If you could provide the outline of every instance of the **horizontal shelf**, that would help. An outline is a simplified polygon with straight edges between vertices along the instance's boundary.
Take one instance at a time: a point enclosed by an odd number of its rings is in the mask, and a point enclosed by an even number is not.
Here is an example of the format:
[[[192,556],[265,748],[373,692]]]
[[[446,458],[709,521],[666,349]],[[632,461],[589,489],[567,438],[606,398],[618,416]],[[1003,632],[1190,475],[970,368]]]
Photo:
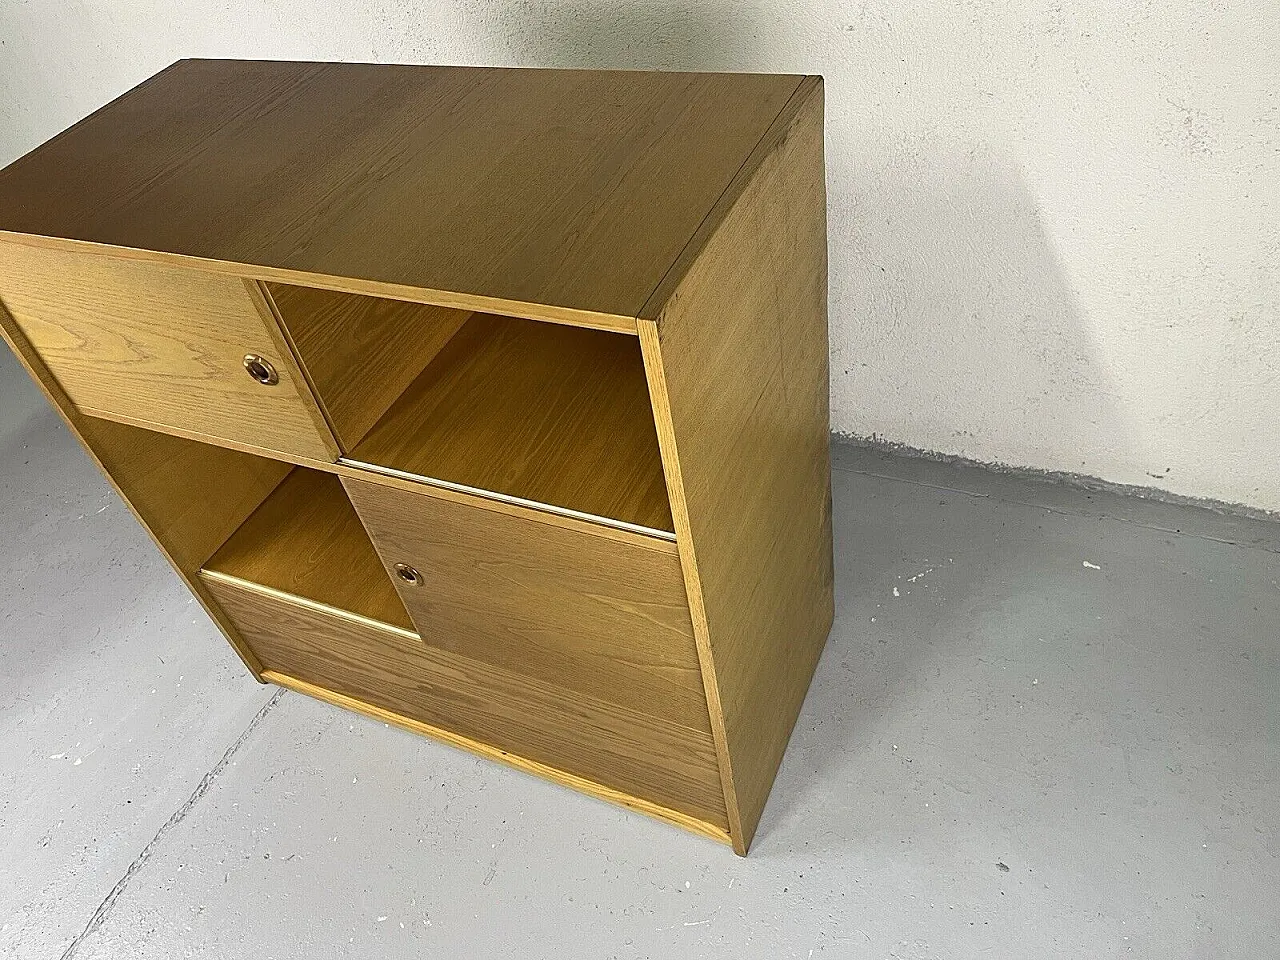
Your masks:
[[[336,475],[296,467],[204,566],[201,574],[260,592],[274,594],[344,615],[374,622],[417,637],[415,628]]]
[[[478,494],[669,537],[674,529],[638,339],[632,336],[474,313],[345,459],[373,469]]]

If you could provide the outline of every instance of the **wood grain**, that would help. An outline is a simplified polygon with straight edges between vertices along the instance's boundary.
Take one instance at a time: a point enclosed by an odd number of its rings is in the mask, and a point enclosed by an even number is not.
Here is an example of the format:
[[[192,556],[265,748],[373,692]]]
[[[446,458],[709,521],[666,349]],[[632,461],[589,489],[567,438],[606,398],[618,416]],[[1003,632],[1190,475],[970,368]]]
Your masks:
[[[678,557],[678,548],[673,534],[660,536],[582,519],[541,508],[537,508],[423,482],[373,470],[346,461],[335,464],[321,464],[316,467],[346,478],[370,482],[419,495],[430,496],[473,509],[485,510],[537,524],[544,524],[643,549]]]
[[[203,573],[265,588],[413,632],[413,625],[338,479],[331,474],[297,467],[207,562]]]
[[[374,628],[354,625],[310,608],[279,602],[272,617],[263,617],[257,597],[224,590],[219,599],[269,671],[297,679],[529,761],[551,767],[724,829],[726,823],[711,737],[486,664],[440,648],[413,643]]]
[[[481,314],[474,314],[350,456],[354,460],[665,531],[673,529],[639,344],[634,337]]]
[[[544,778],[578,791],[650,816],[726,844],[731,843],[726,829],[646,800],[605,787],[595,782],[545,764],[526,759],[458,734],[450,730],[418,721],[327,689],[274,671],[265,671],[263,677],[267,681],[336,706],[363,714],[377,721],[396,725],[411,732],[430,737],[480,756]]]
[[[345,478],[343,482],[391,577],[396,563],[406,563],[421,572],[424,582],[417,586],[394,581],[424,643],[710,735],[709,717],[679,562],[673,555],[383,485]]]
[[[293,375],[292,358],[280,346],[243,281],[158,265],[50,250],[0,241],[0,299],[75,405],[86,412],[102,411],[174,426],[208,437],[236,440],[315,459],[337,459],[337,446],[316,427],[318,412],[307,388]],[[263,355],[275,365],[281,382],[266,387],[249,378],[242,364],[248,353]]]
[[[638,311],[800,81],[796,76],[665,73],[226,61],[181,61],[0,172],[0,230],[319,275],[368,281],[453,306],[513,311],[546,319],[609,317],[632,331]],[[446,297],[483,297],[470,305]]]
[[[237,514],[248,506],[244,498],[252,499],[254,483],[270,484],[270,474],[233,481],[226,488],[230,495],[224,501],[217,492],[211,497],[213,518],[201,518],[202,530],[176,535],[168,526],[187,514],[185,505],[168,502],[166,493],[183,493],[169,486],[170,477],[147,466],[153,462],[146,452],[148,437],[139,429],[135,435],[89,433],[99,424],[78,411],[9,312],[0,305],[0,333],[48,400],[153,541],[220,630],[255,679],[261,680],[261,664],[200,580],[193,561],[220,532],[236,522]],[[137,466],[129,463],[135,444],[139,449]],[[104,440],[101,454],[92,439]],[[130,492],[138,493],[138,503],[131,499]],[[120,480],[113,471],[123,468]]]
[[[104,468],[184,572],[194,574],[281,483],[291,469],[287,463],[95,418],[82,418],[80,429],[83,439],[96,454]]]
[[[656,320],[639,322],[679,544],[725,782],[727,814],[736,851],[746,854],[833,619],[827,364],[825,195],[821,85],[815,85],[793,108],[770,148],[694,256]]]
[[[425,305],[282,284],[267,284],[267,291],[276,313],[292,343],[296,355],[344,452],[353,449],[467,320],[469,312]]]
[[[182,61],[0,172],[0,329],[255,675],[417,729],[732,842],[744,854],[752,840],[833,617],[827,376],[825,198],[820,78],[281,63]],[[240,366],[245,353],[266,355],[281,374],[277,387],[256,385]],[[392,564],[408,562],[426,577],[420,588],[392,579]]]
[[[819,76],[803,76],[790,97],[759,140],[745,157],[742,165],[708,212],[637,315],[637,319],[657,320],[662,310],[672,298],[691,267],[758,171],[764,160],[787,134],[798,112],[812,96],[822,97],[823,79]]]

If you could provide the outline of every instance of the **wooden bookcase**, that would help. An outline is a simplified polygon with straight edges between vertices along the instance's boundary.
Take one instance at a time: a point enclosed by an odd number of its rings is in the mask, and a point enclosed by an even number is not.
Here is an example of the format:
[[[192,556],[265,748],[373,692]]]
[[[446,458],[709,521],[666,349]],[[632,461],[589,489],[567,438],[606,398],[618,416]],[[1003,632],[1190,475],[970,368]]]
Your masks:
[[[822,82],[819,77],[534,70],[181,60],[0,172],[0,325],[7,340],[256,677],[416,730],[748,849],[832,620]]]

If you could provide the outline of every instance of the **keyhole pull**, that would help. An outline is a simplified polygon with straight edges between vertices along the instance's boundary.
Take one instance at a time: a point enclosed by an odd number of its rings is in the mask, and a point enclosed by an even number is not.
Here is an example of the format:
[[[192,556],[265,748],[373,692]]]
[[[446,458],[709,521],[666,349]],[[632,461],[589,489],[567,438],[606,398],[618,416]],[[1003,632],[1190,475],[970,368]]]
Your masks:
[[[394,567],[396,574],[400,580],[410,585],[417,586],[421,585],[423,581],[422,575],[414,568],[407,564],[401,563],[397,563]]]
[[[243,366],[253,380],[263,385],[276,385],[279,381],[279,376],[273,365],[264,357],[254,354],[247,354],[243,360]]]

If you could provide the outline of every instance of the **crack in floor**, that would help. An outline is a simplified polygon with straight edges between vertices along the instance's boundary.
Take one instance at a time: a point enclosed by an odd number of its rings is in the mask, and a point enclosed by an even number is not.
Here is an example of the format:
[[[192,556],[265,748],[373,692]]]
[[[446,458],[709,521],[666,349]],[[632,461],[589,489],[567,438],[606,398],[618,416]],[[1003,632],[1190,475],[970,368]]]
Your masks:
[[[204,776],[188,798],[171,816],[137,855],[120,878],[99,905],[82,930],[71,942],[61,956],[61,960],[73,960],[82,945],[102,924],[117,900],[137,873],[144,867],[168,832],[180,824],[212,786],[214,782],[253,733],[258,726],[278,703],[286,691],[279,688],[257,712],[243,731],[227,749],[219,760]]]

